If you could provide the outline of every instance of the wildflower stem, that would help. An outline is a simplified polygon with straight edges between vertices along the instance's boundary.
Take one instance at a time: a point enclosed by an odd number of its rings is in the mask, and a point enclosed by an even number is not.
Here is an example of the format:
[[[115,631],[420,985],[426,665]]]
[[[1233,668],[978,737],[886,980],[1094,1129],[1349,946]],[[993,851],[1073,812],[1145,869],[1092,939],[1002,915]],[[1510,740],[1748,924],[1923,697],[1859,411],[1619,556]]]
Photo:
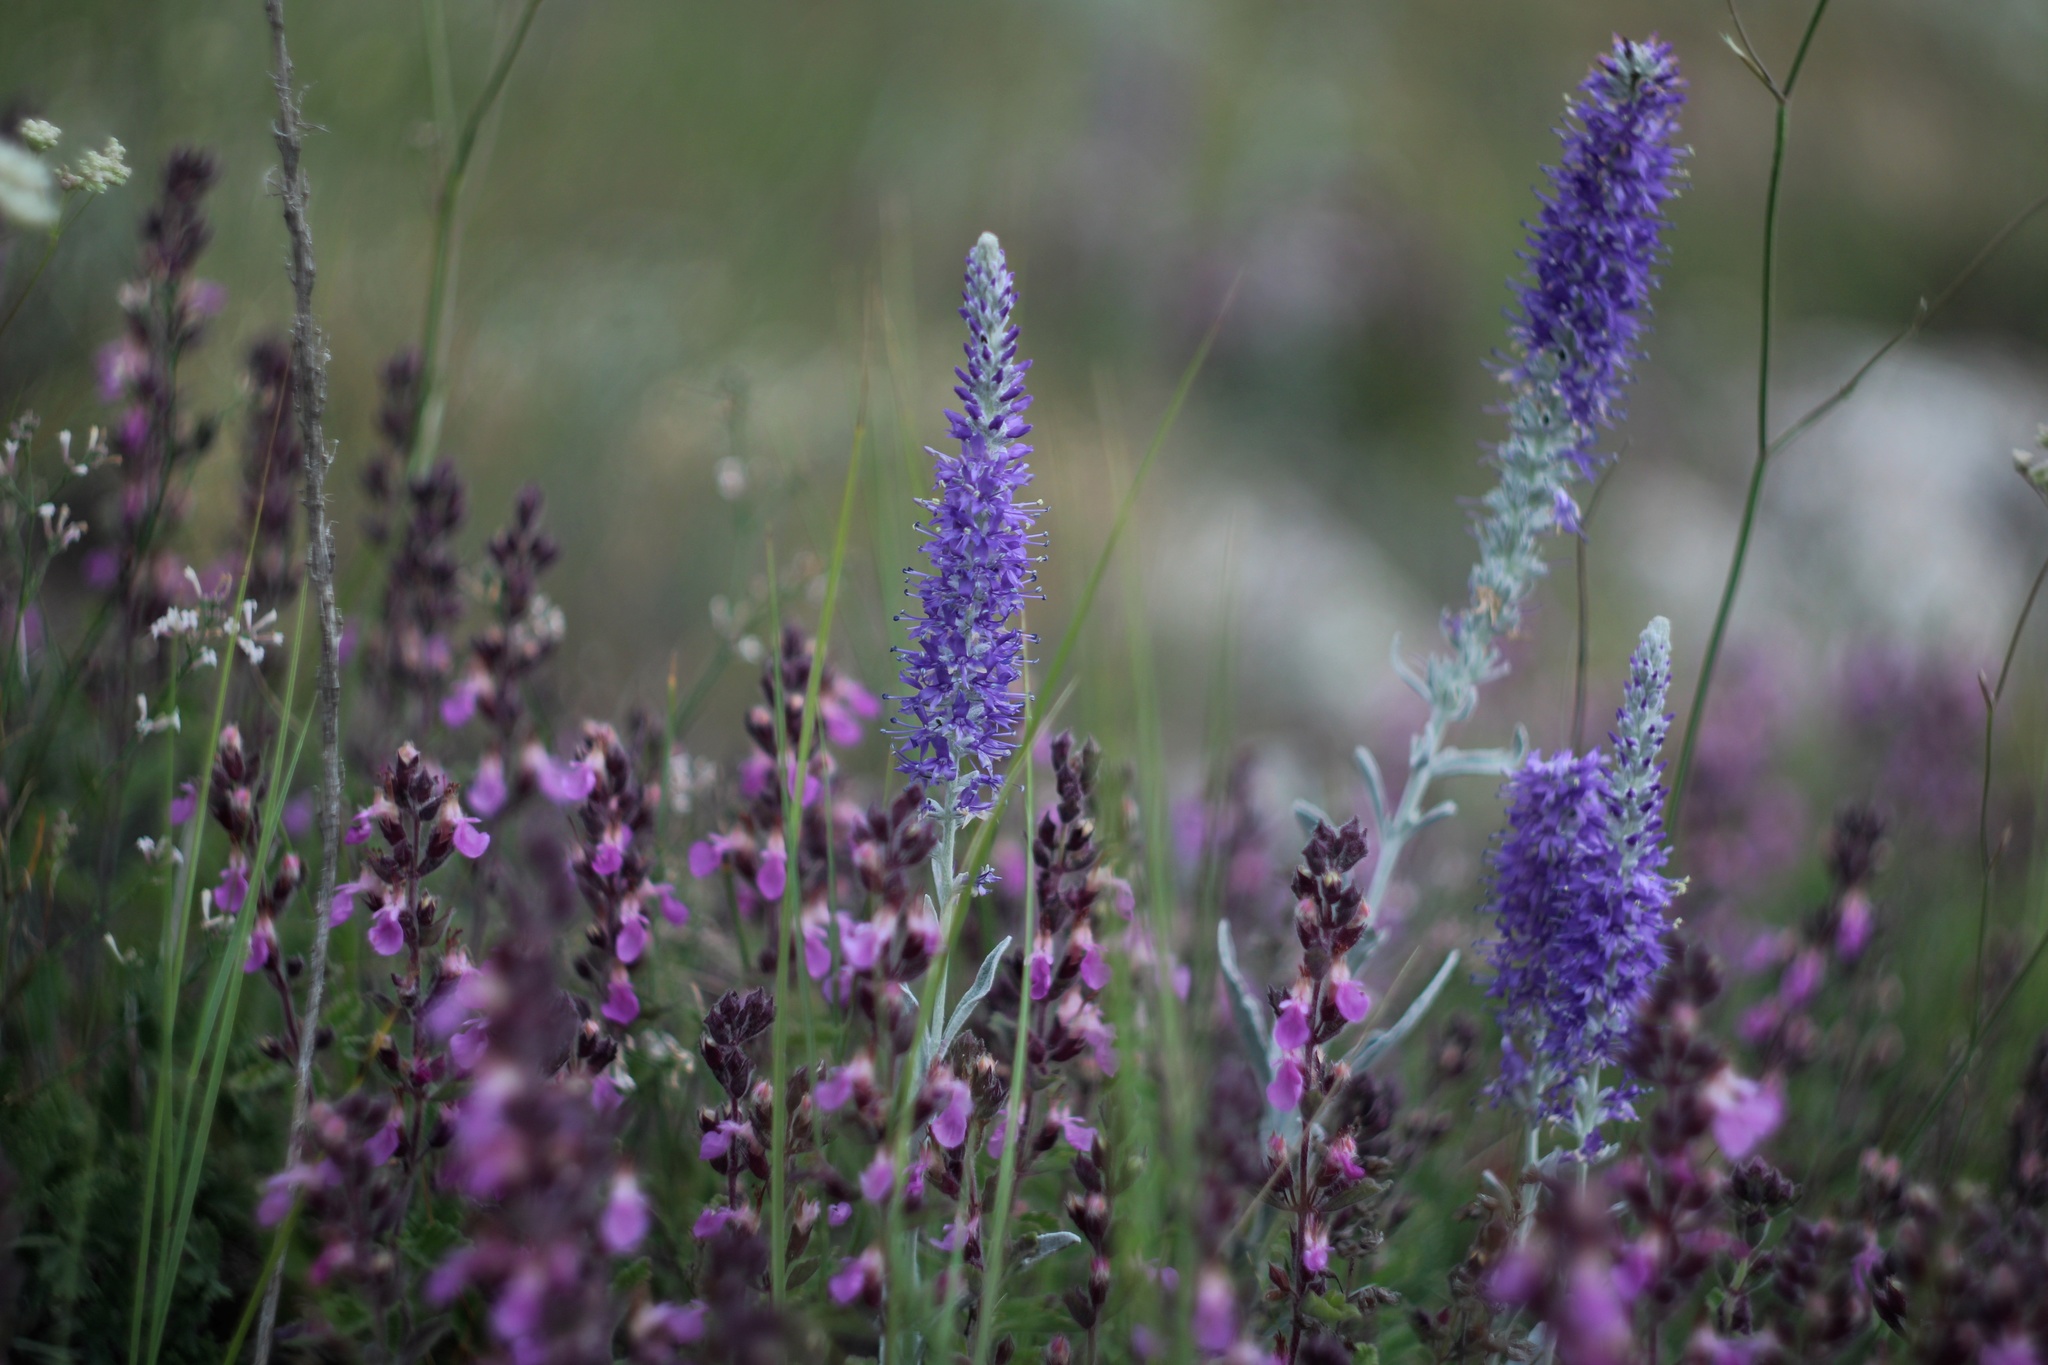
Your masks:
[[[819,698],[842,579],[867,418],[865,385],[856,421],[814,649],[799,720],[795,765],[786,775],[789,785],[783,796],[788,867],[775,954],[778,1001],[771,1030],[771,1134],[770,1175],[771,1299],[780,1304],[786,1296],[788,1251],[786,1171],[789,1138],[788,999],[803,987],[794,963],[792,931],[800,909],[802,882],[800,863],[802,816]],[[769,574],[772,594],[774,581],[773,549],[770,545]],[[785,778],[778,755],[777,781]],[[771,665],[780,684],[780,662]],[[790,994],[781,993],[785,978],[789,980]]]
[[[983,1243],[984,1264],[971,1365],[987,1365],[993,1339],[995,1315],[1000,1297],[1010,1210],[1014,1195],[1018,1148],[1023,1136],[1024,1108],[1029,1096],[1029,1045],[1032,1001],[1028,983],[1028,965],[1020,966],[1016,1029],[1007,1102],[997,1121],[1003,1125],[1003,1147],[999,1158],[995,1194]],[[1037,934],[1036,880],[1027,867],[1023,880],[1022,958],[1027,965]],[[1027,761],[1022,773],[1027,839],[1035,806],[1035,769]],[[1032,693],[1028,657],[1022,665],[1028,729]]]
[[[1677,829],[1701,728],[1707,699],[1746,560],[1767,467],[1774,450],[1768,427],[1775,285],[1775,252],[1791,96],[1830,0],[1817,0],[1782,88],[1776,95],[1773,147],[1766,196],[1761,273],[1755,455],[1736,541],[1688,715],[1685,735],[1671,785],[1670,825]]]
[[[462,127],[437,200],[433,252],[421,350],[418,418],[407,470],[412,477],[420,477],[432,466],[445,407],[445,361],[455,266],[457,211],[464,183],[484,121],[495,106],[543,0],[526,0],[510,37],[506,41]]]
[[[341,620],[336,601],[333,530],[327,514],[325,476],[333,457],[322,426],[326,393],[326,346],[311,310],[316,268],[307,210],[309,188],[301,166],[302,141],[298,99],[287,41],[282,0],[264,0],[273,48],[273,81],[280,111],[274,130],[280,161],[279,193],[290,244],[288,272],[295,293],[292,345],[293,392],[304,463],[303,499],[307,520],[308,586],[314,596],[322,641],[316,691],[321,730],[321,771],[318,813],[322,852],[313,910],[315,925],[305,1012],[299,1041],[286,1169],[296,1162],[304,1140],[329,949],[331,904],[336,884],[343,792],[343,767],[340,743],[340,658]],[[265,1365],[268,1359],[282,1277],[272,1272],[259,1320],[253,1361]]]

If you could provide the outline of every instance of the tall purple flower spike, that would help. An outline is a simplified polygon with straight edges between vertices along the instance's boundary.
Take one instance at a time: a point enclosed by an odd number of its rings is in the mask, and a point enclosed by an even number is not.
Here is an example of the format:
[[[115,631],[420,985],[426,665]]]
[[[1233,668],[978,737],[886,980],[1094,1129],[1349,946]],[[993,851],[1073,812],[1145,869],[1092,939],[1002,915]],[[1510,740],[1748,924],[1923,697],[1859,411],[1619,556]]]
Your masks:
[[[1679,887],[1661,874],[1667,858],[1661,815],[1665,796],[1658,756],[1669,722],[1663,711],[1670,677],[1669,624],[1657,617],[1642,634],[1613,736],[1614,754],[1531,756],[1507,784],[1509,830],[1492,854],[1495,937],[1486,947],[1503,1038],[1503,1071],[1494,1093],[1526,1107],[1532,1116],[1573,1125],[1585,1138],[1602,1119],[1628,1117],[1629,1084],[1617,1073],[1614,1086],[1602,1086],[1600,1072],[1615,1065],[1637,1011],[1666,960],[1666,913]]]
[[[1654,37],[1642,43],[1618,37],[1581,83],[1560,136],[1564,150],[1559,165],[1548,169],[1549,189],[1524,254],[1530,276],[1519,288],[1519,311],[1511,330],[1518,354],[1516,378],[1534,377],[1529,362],[1541,356],[1572,420],[1590,432],[1615,420],[1646,321],[1665,224],[1663,205],[1677,193],[1685,150],[1673,143],[1686,86],[1670,47]],[[1581,464],[1595,463],[1581,451]]]
[[[1025,601],[1036,596],[1033,548],[1044,543],[1034,524],[1043,504],[1018,499],[1031,478],[1024,380],[1030,362],[1016,360],[1018,329],[1009,321],[1015,300],[1013,281],[998,239],[986,232],[968,255],[961,317],[967,322],[966,367],[956,371],[962,411],[947,413],[959,454],[933,452],[937,478],[932,497],[919,500],[929,517],[920,526],[929,568],[906,571],[920,612],[906,615],[911,646],[899,651],[906,693],[898,698],[898,768],[944,801],[950,790],[953,811],[962,815],[988,809],[1001,783],[1000,767],[1013,751],[1026,697],[1016,689],[1026,634],[1013,623]]]

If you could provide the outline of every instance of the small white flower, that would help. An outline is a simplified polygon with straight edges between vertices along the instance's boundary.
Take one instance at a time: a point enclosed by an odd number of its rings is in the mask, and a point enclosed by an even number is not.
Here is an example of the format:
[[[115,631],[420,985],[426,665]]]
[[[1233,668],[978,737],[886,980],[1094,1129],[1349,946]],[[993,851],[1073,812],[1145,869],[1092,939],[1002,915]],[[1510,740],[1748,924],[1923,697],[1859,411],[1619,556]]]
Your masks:
[[[196,666],[203,667],[217,667],[219,661],[217,651],[211,647],[203,647],[196,658]]]
[[[17,128],[18,139],[33,152],[45,152],[58,144],[62,136],[61,129],[46,120],[35,118],[21,120]]]
[[[97,196],[128,181],[131,171],[125,160],[125,149],[117,139],[109,138],[103,149],[82,154],[74,167],[59,171],[56,178],[60,187],[67,191],[77,189]]]
[[[150,717],[146,695],[137,694],[138,714],[137,733],[145,737],[166,732],[181,732],[181,720],[178,712],[174,709],[164,716]]]
[[[759,638],[752,635],[745,635],[736,641],[734,648],[739,657],[750,665],[759,665],[766,656],[765,649]]]
[[[87,522],[72,520],[68,507],[46,502],[37,509],[46,537],[52,548],[52,553],[60,553],[80,540],[88,529]]]
[[[737,457],[727,456],[718,461],[715,474],[717,487],[721,497],[730,502],[738,501],[747,492],[747,478],[744,466]]]
[[[59,221],[61,206],[54,192],[55,182],[50,170],[33,152],[11,141],[0,140],[0,217],[24,228],[43,229],[54,227]]]

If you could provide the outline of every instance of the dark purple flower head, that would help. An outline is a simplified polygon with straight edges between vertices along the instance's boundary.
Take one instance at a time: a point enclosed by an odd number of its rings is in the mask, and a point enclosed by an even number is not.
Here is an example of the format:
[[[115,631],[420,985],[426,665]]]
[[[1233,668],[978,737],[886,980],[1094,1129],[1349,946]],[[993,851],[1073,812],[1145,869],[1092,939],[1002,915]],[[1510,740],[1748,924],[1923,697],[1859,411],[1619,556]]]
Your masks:
[[[1495,1092],[1564,1122],[1571,1114],[1573,1083],[1613,1063],[1634,1014],[1663,961],[1661,908],[1642,895],[1625,894],[1620,879],[1620,857],[1609,825],[1610,780],[1602,754],[1533,754],[1507,784],[1509,830],[1493,852],[1495,937],[1486,947],[1494,975],[1488,993],[1497,1003],[1504,1039],[1503,1073]]]
[[[1535,369],[1551,370],[1571,418],[1589,432],[1614,420],[1635,356],[1661,251],[1664,203],[1677,193],[1684,149],[1673,144],[1686,85],[1670,47],[1653,37],[1640,43],[1616,37],[1612,50],[1596,62],[1571,105],[1559,165],[1548,170],[1549,186],[1525,256],[1529,269],[1512,332],[1518,353],[1513,362],[1518,378]]]
[[[1018,499],[1031,477],[1022,414],[1031,401],[1022,386],[1028,363],[1015,361],[1017,330],[1010,322],[1015,289],[1001,248],[993,234],[984,234],[969,255],[961,316],[968,322],[967,367],[958,371],[964,412],[948,414],[959,455],[933,452],[938,477],[932,498],[919,501],[930,516],[921,525],[929,568],[907,571],[921,612],[907,616],[911,646],[899,652],[903,662],[898,767],[962,813],[985,810],[1001,782],[999,767],[1010,756],[1025,697],[1015,690],[1026,635],[1012,623],[1035,587],[1033,547],[1043,542],[1033,523],[1042,505]]]

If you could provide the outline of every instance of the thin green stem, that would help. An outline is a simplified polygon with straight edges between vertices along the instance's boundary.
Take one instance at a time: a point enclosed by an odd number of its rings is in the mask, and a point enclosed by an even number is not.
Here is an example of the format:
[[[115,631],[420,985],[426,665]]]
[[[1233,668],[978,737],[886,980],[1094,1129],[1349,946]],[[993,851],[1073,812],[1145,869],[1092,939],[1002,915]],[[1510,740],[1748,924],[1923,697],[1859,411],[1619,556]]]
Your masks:
[[[1031,992],[1020,988],[1007,1106],[998,1120],[1003,1126],[1003,1145],[998,1164],[996,1187],[983,1240],[984,1266],[971,1365],[988,1365],[1007,1246],[1009,1215],[1014,1196],[1017,1152],[1022,1135],[1024,1111],[1029,1095],[1029,1041],[1031,1021]],[[1036,879],[1027,872],[1023,879],[1022,960],[1028,962],[1037,931]],[[1035,768],[1027,763],[1023,770],[1025,824],[1028,836],[1035,799]],[[1024,688],[1027,699],[1032,695],[1028,659],[1024,664]]]
[[[418,407],[413,447],[407,466],[413,478],[426,474],[436,452],[442,415],[445,410],[445,355],[455,262],[456,224],[461,193],[483,124],[497,102],[543,0],[526,0],[510,37],[504,45],[462,127],[437,200],[433,251],[422,343]]]
[[[770,1175],[771,1299],[781,1304],[787,1292],[788,1217],[785,1168],[788,1160],[788,1003],[802,987],[794,969],[793,928],[801,907],[800,847],[804,794],[821,687],[842,580],[867,419],[866,399],[864,391],[854,433],[817,633],[799,720],[794,769],[784,774],[778,757],[777,780],[789,782],[783,796],[785,811],[784,842],[787,871],[778,934],[775,966],[778,1001],[771,1033],[771,1134]],[[772,544],[768,555],[771,602],[779,619]],[[779,661],[773,667],[778,691],[781,677]],[[780,650],[779,630],[771,649]],[[783,734],[778,717],[778,746]]]
[[[1976,941],[1969,1052],[1975,1050],[1981,1035],[1985,957],[1995,856],[1990,835],[1989,814],[1993,771],[1995,719],[2026,624],[2048,577],[2048,561],[2044,561],[2031,585],[2008,642],[1996,684],[1984,692],[1985,716],[1979,819],[1980,869],[1980,899]]]
[[[1761,316],[1756,407],[1756,449],[1739,530],[1689,712],[1680,757],[1673,777],[1668,824],[1675,831],[1681,828],[1680,820],[1710,689],[1748,553],[1770,454],[1768,420],[1776,239],[1789,104],[1781,100],[1775,114],[1774,146],[1766,199],[1760,312]],[[1815,10],[1815,23],[1828,0],[1822,0]],[[1787,89],[1798,73],[1796,61]],[[1800,58],[1806,53],[1802,42]]]

